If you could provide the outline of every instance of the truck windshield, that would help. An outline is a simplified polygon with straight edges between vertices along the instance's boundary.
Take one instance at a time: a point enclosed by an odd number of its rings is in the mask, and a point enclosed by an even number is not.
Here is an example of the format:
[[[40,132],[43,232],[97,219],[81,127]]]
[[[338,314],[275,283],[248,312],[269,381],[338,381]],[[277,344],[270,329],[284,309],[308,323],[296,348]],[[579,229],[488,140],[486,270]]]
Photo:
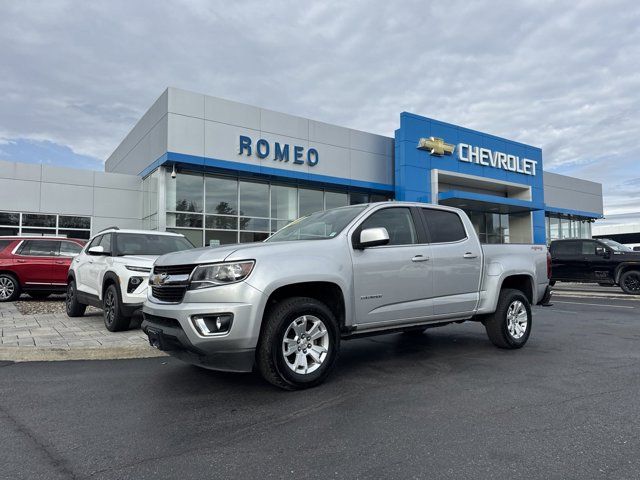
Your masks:
[[[302,217],[283,228],[266,240],[266,242],[295,241],[298,240],[313,240],[333,238],[337,235],[358,215],[368,206],[366,205],[356,205],[358,206],[344,207],[314,213],[306,217]]]
[[[126,255],[162,255],[173,252],[195,248],[190,242],[182,236],[146,234],[121,233],[117,235],[117,255],[121,256]]]
[[[619,243],[615,241],[608,239],[601,239],[600,241],[605,244],[609,247],[616,252],[631,252],[634,250],[633,249],[625,245]]]

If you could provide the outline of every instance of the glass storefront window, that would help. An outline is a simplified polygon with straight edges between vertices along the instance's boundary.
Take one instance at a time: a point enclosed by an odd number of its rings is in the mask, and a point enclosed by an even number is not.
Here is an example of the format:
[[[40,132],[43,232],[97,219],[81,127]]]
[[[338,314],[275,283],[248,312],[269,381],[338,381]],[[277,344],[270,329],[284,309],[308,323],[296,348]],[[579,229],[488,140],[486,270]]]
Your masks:
[[[56,228],[56,215],[30,214],[23,214],[22,219],[22,223],[24,226],[43,227],[47,227]]]
[[[326,191],[325,194],[325,209],[329,209],[336,208],[349,205],[348,195],[345,193],[330,192]]]
[[[166,221],[167,223],[167,227],[180,227],[201,228],[203,227],[202,220],[202,215],[198,214],[178,213],[167,213]]]
[[[18,226],[20,217],[19,213],[4,212],[0,212],[0,225],[7,226]]]
[[[168,231],[188,231],[190,240],[196,245],[223,244],[264,240],[268,234],[282,228],[297,218],[322,210],[346,206],[353,203],[388,200],[387,195],[356,192],[351,193],[299,187],[290,185],[276,185],[265,182],[252,181],[208,174],[179,171],[175,179],[166,171],[159,170],[144,179],[144,191],[157,189],[157,185],[147,181],[154,176],[165,175],[166,215],[166,226]],[[158,227],[158,216],[145,201],[143,222],[144,228]]]
[[[249,230],[265,232],[269,231],[269,219],[260,218],[240,217],[240,230]]]
[[[297,198],[297,189],[293,187],[277,186],[275,185],[271,187],[271,218],[278,219],[293,220],[297,218],[298,203]]]
[[[203,208],[203,176],[194,174],[179,173],[175,179],[168,174],[166,180],[166,203],[168,211],[202,212]]]
[[[369,195],[365,193],[354,192],[350,192],[350,205],[361,204],[370,202],[369,201]]]
[[[237,215],[238,207],[238,180],[224,178],[205,176],[206,205],[206,212],[210,214],[229,215]]]
[[[261,242],[267,239],[269,235],[268,233],[250,232],[240,232],[240,243],[257,242]]]
[[[232,230],[238,230],[238,217],[230,216],[208,215],[206,217],[206,228],[209,229]]]
[[[299,188],[299,217],[302,217],[318,211],[322,211],[324,209],[323,200],[323,190],[312,190]]]
[[[244,216],[259,217],[269,217],[269,185],[264,183],[258,183],[241,181],[239,185],[240,191],[240,200],[239,213]]]
[[[233,244],[238,242],[237,235],[238,235],[236,231],[220,231],[207,230],[205,233],[205,246],[215,246],[220,245]]]
[[[166,231],[171,232],[178,233],[183,235],[196,247],[203,247],[202,234],[202,230],[191,229],[173,228],[167,228]]]

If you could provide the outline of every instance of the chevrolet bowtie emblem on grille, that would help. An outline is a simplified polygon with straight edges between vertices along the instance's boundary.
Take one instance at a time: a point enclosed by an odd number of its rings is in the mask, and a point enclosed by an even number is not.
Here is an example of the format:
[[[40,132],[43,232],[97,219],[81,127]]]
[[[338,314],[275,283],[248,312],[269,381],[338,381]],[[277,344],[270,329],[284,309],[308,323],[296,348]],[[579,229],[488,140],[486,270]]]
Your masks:
[[[163,273],[159,274],[153,274],[150,278],[150,282],[152,286],[159,286],[164,284],[167,280],[169,276],[167,273]]]
[[[429,151],[431,155],[441,156],[446,155],[452,155],[455,149],[455,145],[446,143],[440,138],[431,137],[427,138],[422,138],[419,140],[419,144],[417,148]]]

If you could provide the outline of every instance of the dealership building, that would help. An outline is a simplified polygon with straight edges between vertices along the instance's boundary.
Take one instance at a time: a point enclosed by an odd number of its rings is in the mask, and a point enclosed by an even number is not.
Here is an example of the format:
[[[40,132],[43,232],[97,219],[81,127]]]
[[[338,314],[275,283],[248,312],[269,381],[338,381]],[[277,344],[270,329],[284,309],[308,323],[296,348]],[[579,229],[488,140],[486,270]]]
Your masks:
[[[299,216],[334,207],[393,199],[457,206],[467,212],[484,243],[544,243],[557,238],[591,237],[591,223],[603,214],[601,184],[543,171],[543,152],[536,147],[402,111],[394,137],[381,136],[170,87],[155,102],[106,161],[104,172],[0,161],[0,234],[49,234],[85,238],[108,226],[182,232],[197,246],[259,241]]]

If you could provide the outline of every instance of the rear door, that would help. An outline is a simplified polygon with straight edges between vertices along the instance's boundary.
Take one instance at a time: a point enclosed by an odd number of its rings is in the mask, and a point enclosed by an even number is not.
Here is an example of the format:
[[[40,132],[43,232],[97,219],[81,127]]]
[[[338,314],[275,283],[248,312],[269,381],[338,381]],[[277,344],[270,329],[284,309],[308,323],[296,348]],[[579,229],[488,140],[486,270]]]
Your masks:
[[[98,256],[89,254],[89,249],[99,245],[104,235],[100,235],[95,237],[86,248],[85,252],[80,259],[81,260],[76,270],[76,286],[78,290],[88,293],[96,294],[96,287],[95,289],[96,282],[92,281],[93,272],[94,268],[94,264]]]
[[[578,240],[565,240],[561,241],[552,242],[551,248],[552,262],[552,280],[579,281],[585,281],[587,277],[585,259],[582,250],[581,242]]]
[[[68,240],[59,240],[58,257],[54,262],[52,272],[52,283],[56,285],[66,285],[69,267],[73,258],[80,253],[82,246],[75,242]]]
[[[39,287],[49,285],[53,282],[51,280],[54,262],[57,257],[58,242],[55,240],[37,240],[24,240],[16,252],[14,264],[14,270],[19,277],[23,285],[27,287]]]
[[[433,293],[434,316],[444,316],[471,313],[475,310],[479,297],[480,279],[482,268],[482,254],[480,244],[474,232],[467,231],[461,217],[457,212],[432,208],[420,208],[430,241],[432,257],[431,267],[434,280]]]
[[[387,245],[352,251],[353,264],[356,323],[360,325],[374,326],[380,324],[408,323],[412,320],[420,321],[431,316],[433,312],[430,298],[433,285],[430,262],[430,247],[425,241],[417,213],[408,207],[388,207],[375,211],[359,225],[353,235],[358,235],[361,230],[368,228],[384,227],[389,234],[390,240]]]

